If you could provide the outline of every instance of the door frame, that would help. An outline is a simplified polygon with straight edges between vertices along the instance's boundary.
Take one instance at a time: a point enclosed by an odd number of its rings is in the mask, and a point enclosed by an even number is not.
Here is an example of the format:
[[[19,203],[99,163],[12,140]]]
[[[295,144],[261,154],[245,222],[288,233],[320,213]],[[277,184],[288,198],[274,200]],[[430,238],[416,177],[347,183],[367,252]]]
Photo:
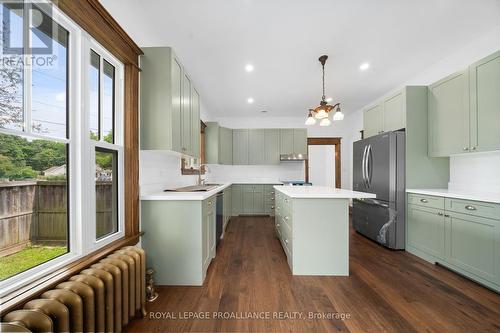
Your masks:
[[[311,145],[335,145],[335,157],[334,155],[335,161],[335,188],[341,188],[341,139],[343,138],[337,137],[319,137],[315,138],[308,138],[307,143],[308,147]],[[307,183],[309,180],[309,171],[308,169],[309,161],[307,158],[305,161],[305,178]]]

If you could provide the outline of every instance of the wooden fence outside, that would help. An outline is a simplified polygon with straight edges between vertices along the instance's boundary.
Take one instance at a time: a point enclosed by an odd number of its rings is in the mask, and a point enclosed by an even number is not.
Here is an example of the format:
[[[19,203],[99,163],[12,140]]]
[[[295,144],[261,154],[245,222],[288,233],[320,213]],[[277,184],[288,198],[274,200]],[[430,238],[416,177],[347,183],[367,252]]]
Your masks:
[[[14,182],[0,183],[0,257],[17,252],[27,245],[40,243],[58,245],[66,245],[68,240],[67,203],[67,183],[63,181],[26,181],[24,182]],[[107,234],[113,232],[116,225],[112,218],[112,182],[98,182],[96,187],[97,215],[97,234]]]

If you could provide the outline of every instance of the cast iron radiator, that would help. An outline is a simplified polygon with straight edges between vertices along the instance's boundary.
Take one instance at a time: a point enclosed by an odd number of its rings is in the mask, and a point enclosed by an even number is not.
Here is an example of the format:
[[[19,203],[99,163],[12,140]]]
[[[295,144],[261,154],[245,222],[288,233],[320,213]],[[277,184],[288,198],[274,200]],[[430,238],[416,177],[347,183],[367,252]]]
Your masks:
[[[116,251],[73,276],[68,280],[59,284],[53,289],[45,292],[36,299],[31,300],[24,304],[23,309],[14,310],[4,315],[0,324],[0,332],[120,332],[125,325],[140,312],[144,317],[145,313],[146,291],[146,256],[144,250],[135,246],[126,246]]]

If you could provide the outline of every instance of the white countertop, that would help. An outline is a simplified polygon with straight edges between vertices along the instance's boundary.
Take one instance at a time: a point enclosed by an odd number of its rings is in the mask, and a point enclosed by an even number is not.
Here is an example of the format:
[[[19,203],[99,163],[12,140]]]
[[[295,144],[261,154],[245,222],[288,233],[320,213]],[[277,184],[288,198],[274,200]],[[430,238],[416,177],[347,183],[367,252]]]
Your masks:
[[[340,199],[363,198],[376,198],[375,194],[354,191],[323,186],[274,186],[275,189],[292,198],[323,198]]]
[[[487,202],[496,203],[500,203],[500,193],[490,193],[486,192],[482,193],[467,191],[456,190],[442,189],[407,189],[406,192],[411,193],[427,195],[454,198],[468,200],[480,201]]]
[[[203,192],[167,192],[161,191],[157,192],[153,192],[141,195],[140,200],[156,200],[179,201],[189,201],[193,200],[197,201],[204,200],[214,195],[228,187],[231,186],[231,183],[225,183],[209,191]]]
[[[247,184],[272,185],[276,185],[283,184],[281,181],[277,180],[268,180],[264,179],[260,180],[256,180],[248,179],[250,180],[245,180],[231,181],[230,184]],[[227,183],[227,181],[214,181],[210,180],[210,183],[216,183],[218,184]]]

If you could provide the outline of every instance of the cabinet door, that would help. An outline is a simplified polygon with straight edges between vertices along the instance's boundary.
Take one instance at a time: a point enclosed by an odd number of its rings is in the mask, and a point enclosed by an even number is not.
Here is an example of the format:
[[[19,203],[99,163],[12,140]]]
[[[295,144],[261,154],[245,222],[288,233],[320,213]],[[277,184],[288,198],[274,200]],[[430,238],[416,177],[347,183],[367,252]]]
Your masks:
[[[182,96],[183,77],[182,68],[179,62],[173,57],[171,64],[172,65],[171,72],[171,83],[172,105],[171,125],[165,124],[168,128],[171,128],[172,134],[172,150],[178,152],[182,152],[181,123]]]
[[[191,138],[191,101],[191,82],[188,76],[185,73],[183,76],[183,88],[182,92],[183,98],[182,98],[181,121],[181,137],[182,153],[190,155],[192,153]]]
[[[233,165],[247,165],[249,161],[248,160],[248,129],[233,129]]]
[[[216,254],[216,211],[217,210],[213,209],[210,218],[210,256],[211,258],[215,258]]]
[[[293,154],[294,152],[294,130],[292,129],[280,129],[280,154]]]
[[[367,138],[371,136],[376,135],[383,132],[383,104],[379,104],[365,110],[363,115],[364,129],[364,137]]]
[[[429,134],[428,132],[429,155],[434,157],[447,156],[468,151],[470,146],[469,141],[469,78],[467,70],[449,76],[429,86],[428,103],[429,103],[428,116],[428,120]]]
[[[264,160],[264,164],[270,165],[275,164],[280,164],[280,136],[279,129],[265,129],[265,144],[264,153],[265,155]]]
[[[446,261],[466,271],[495,283],[500,283],[500,221],[457,213],[449,212],[446,221]]]
[[[407,226],[407,239],[408,245],[433,256],[437,259],[441,259],[444,257],[445,245],[445,238],[444,234],[445,230],[445,223],[443,211],[435,209],[412,205],[408,205]]]
[[[265,164],[265,152],[264,154],[265,146],[265,129],[250,129],[248,133],[248,149],[249,153],[248,154],[249,164],[254,165],[261,165]]]
[[[220,143],[219,144],[220,138],[220,133],[221,129],[216,122],[207,122],[205,130],[205,162],[209,164],[220,164],[220,153],[219,149]]]
[[[299,154],[306,155],[307,153],[307,129],[294,129],[293,132],[293,144],[294,146],[293,151],[295,154]]]
[[[383,107],[383,132],[398,130],[406,127],[405,97],[403,90],[384,100]]]
[[[227,128],[221,127],[220,130],[219,151],[220,157],[219,164],[230,165],[233,163],[233,134],[232,130]]]
[[[243,201],[242,196],[242,185],[232,185],[232,216],[237,216],[241,214],[242,214]]]
[[[254,196],[253,185],[243,185],[242,198],[243,198],[242,202],[243,208],[242,210],[243,214],[254,214],[254,199],[253,201]]]
[[[193,87],[192,91],[191,120],[191,152],[192,152],[191,156],[196,158],[200,158],[200,133],[201,129],[200,118],[200,97],[198,92]]]
[[[253,213],[256,214],[265,214],[264,199],[264,192],[263,185],[253,185]]]
[[[490,56],[477,62],[470,66],[470,96],[471,100],[470,109],[470,121],[471,149],[479,151],[492,151],[500,149],[500,51]]]

